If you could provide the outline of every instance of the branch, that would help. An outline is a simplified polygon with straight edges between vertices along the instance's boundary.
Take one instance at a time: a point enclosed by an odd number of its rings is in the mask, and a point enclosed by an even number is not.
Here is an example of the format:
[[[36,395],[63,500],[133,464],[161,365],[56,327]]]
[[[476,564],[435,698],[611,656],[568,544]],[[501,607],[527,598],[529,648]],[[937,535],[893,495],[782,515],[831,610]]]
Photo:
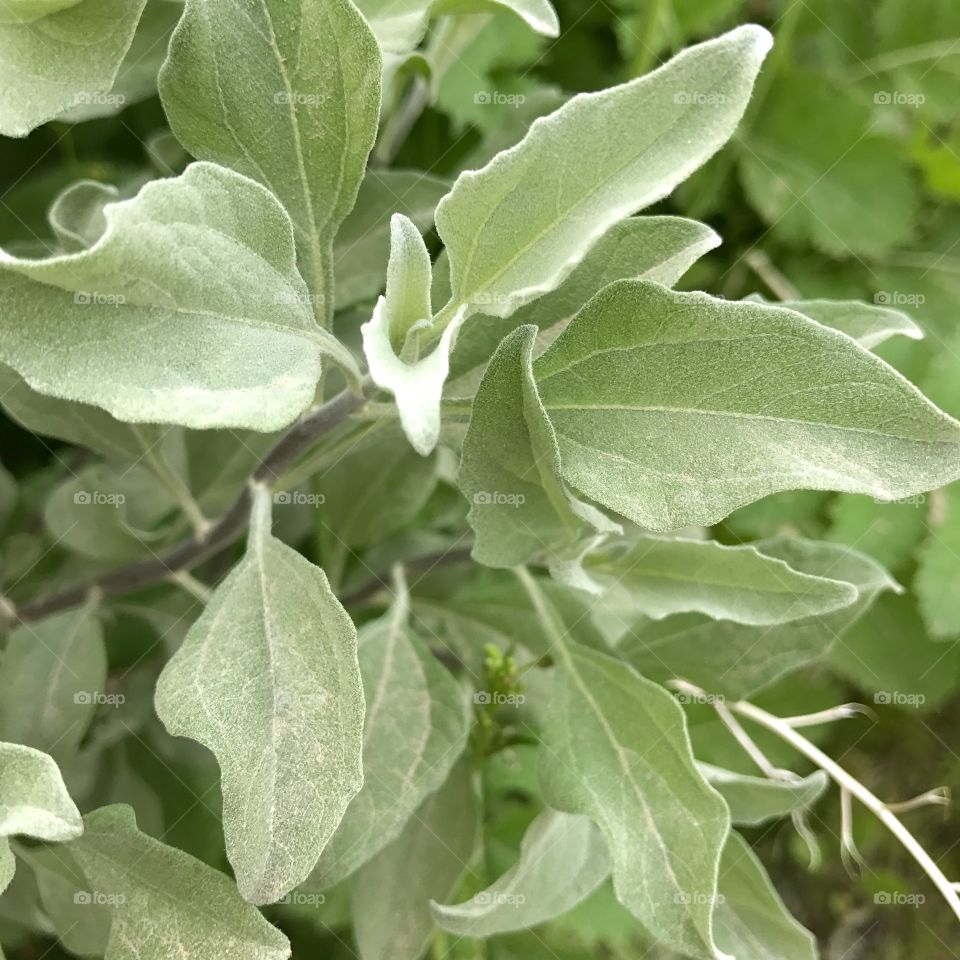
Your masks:
[[[231,544],[246,528],[249,516],[251,484],[258,483],[272,489],[287,469],[291,466],[324,435],[340,424],[365,404],[366,396],[345,390],[291,427],[259,463],[248,478],[248,482],[227,511],[202,535],[197,535],[154,557],[146,559],[17,607],[5,599],[0,607],[0,629],[6,630],[17,623],[28,623],[82,605],[92,593],[111,598],[164,581],[208,558]]]
[[[753,721],[784,740],[826,773],[841,788],[841,799],[844,805],[845,834],[849,827],[849,797],[855,797],[890,831],[918,863],[940,892],[956,916],[960,920],[960,896],[957,889],[919,842],[895,814],[896,809],[910,809],[921,797],[903,804],[886,804],[874,795],[869,789],[801,734],[790,721],[773,715],[748,701],[726,702],[726,710]],[[689,691],[704,692],[684,681],[672,681],[671,686]],[[929,803],[930,793],[922,796]],[[852,716],[851,711],[845,711],[843,716]]]

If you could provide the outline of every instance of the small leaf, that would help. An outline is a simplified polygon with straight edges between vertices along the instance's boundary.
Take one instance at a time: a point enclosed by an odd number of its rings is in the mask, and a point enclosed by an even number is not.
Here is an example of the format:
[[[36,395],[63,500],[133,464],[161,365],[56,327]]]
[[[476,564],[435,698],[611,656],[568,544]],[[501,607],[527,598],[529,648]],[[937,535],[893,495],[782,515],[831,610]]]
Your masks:
[[[390,246],[389,238],[392,215],[396,212],[404,215],[422,232],[428,232],[432,226],[436,205],[449,189],[448,181],[413,170],[369,169],[361,183],[354,208],[344,221],[335,238],[334,249],[336,287],[336,308],[340,310],[363,300],[375,298],[384,289],[384,279]]]
[[[501,317],[557,286],[599,238],[618,220],[665,196],[725,143],[742,115],[760,64],[772,41],[760,27],[747,26],[687,50],[650,75],[604,91],[577,96],[548,117],[536,121],[522,142],[502,153],[481,170],[463,172],[437,210],[436,221],[451,260],[452,312],[464,305]]]
[[[480,810],[468,764],[460,763],[454,767],[446,783],[426,800],[410,819],[400,836],[370,861],[355,876],[351,884],[354,931],[360,960],[419,960],[434,928],[429,902],[447,900],[459,885],[476,848],[480,824]]]
[[[559,33],[559,24],[556,13],[549,0],[433,0],[431,7],[431,15],[470,13],[480,10],[509,10],[525,21],[532,29],[547,37],[556,37]]]
[[[87,895],[108,902],[113,917],[105,960],[181,960],[185,958],[228,957],[235,960],[284,960],[291,955],[287,938],[267,922],[254,907],[242,900],[230,878],[175,848],[167,846],[138,830],[132,808],[121,804],[98,809],[85,817],[85,835],[68,848],[82,869],[90,886]]]
[[[471,506],[468,519],[476,537],[472,555],[477,562],[490,566],[509,568],[543,554],[552,565],[569,558],[581,537],[594,532],[621,532],[621,528],[591,506],[576,499],[561,478],[560,457],[553,429],[544,411],[533,376],[532,355],[537,328],[525,325],[508,336],[501,344],[488,367],[472,407],[470,425],[464,439],[457,482]]]
[[[778,301],[775,306],[794,310],[822,324],[847,334],[867,349],[872,349],[893,336],[902,335],[912,339],[923,339],[923,331],[909,316],[901,311],[878,304],[870,304],[854,300],[844,301],[818,299],[814,300]],[[759,297],[750,297],[758,302],[767,302]]]
[[[429,455],[435,448],[440,435],[440,406],[443,389],[449,370],[449,357],[451,345],[465,314],[464,309],[443,331],[440,341],[428,355],[422,358],[415,356],[408,361],[398,357],[391,343],[388,312],[385,297],[380,297],[374,310],[371,320],[362,326],[364,354],[368,363],[370,376],[376,384],[394,395],[402,427],[412,446],[423,456]]]
[[[829,779],[823,771],[818,770],[806,777],[793,780],[779,780],[741,774],[705,763],[699,762],[698,767],[705,780],[721,794],[728,804],[732,822],[736,824],[755,826],[809,807],[821,797],[829,784]]]
[[[610,863],[603,840],[595,824],[587,817],[546,810],[535,819],[525,833],[517,863],[490,886],[463,903],[447,905],[431,903],[434,919],[441,928],[462,937],[487,937],[532,927],[563,914],[588,897],[610,873]]]
[[[720,855],[730,825],[726,804],[701,776],[693,758],[683,710],[665,689],[639,675],[626,663],[568,641],[561,623],[532,579],[524,572],[522,579],[543,621],[552,627],[557,668],[548,718],[543,733],[545,756],[539,773],[545,801],[560,811],[587,815],[599,825],[612,859],[614,888],[618,898],[662,944],[706,960],[716,960],[711,921]]]
[[[358,640],[358,655],[367,706],[363,742],[364,786],[351,802],[336,832],[331,838],[309,880],[309,886],[325,890],[345,878],[397,837],[421,801],[442,785],[465,747],[469,727],[466,697],[462,687],[409,626],[409,600],[405,583],[396,581],[393,608],[380,619],[362,627]]]
[[[893,369],[846,337],[788,310],[749,302],[733,303],[698,293],[677,293],[648,282],[620,281],[598,293],[533,366],[544,407],[557,434],[565,480],[582,493],[656,533],[715,523],[737,507],[779,490],[830,489],[896,499],[936,487],[956,477],[960,468],[960,424],[937,409]]]
[[[785,562],[796,571],[852,584],[858,592],[855,601],[830,613],[809,615],[777,626],[749,626],[696,613],[673,615],[662,620],[637,623],[619,642],[616,652],[646,676],[658,680],[682,677],[715,693],[736,699],[744,698],[769,685],[787,673],[826,654],[839,636],[867,611],[881,591],[900,589],[885,570],[870,558],[843,546],[782,536],[753,544],[762,554]]]
[[[146,0],[85,0],[71,3],[60,0],[11,0],[5,0],[0,16],[0,87],[4,92],[0,113],[0,135],[24,137],[32,130],[74,106],[93,102],[108,96],[122,61],[130,46]]]
[[[432,270],[429,253],[415,224],[402,214],[395,214],[391,220],[391,243],[387,274],[387,283],[383,306],[384,319],[393,348],[398,355],[402,354],[408,333],[419,323],[428,322],[432,314],[430,295]]]
[[[75,752],[89,727],[105,688],[107,664],[102,630],[93,606],[88,604],[78,609],[53,616],[34,624],[18,626],[10,635],[3,653],[0,674],[0,739],[37,748],[61,760],[69,759]]]
[[[43,260],[23,260],[0,253],[0,360],[17,370],[33,389],[52,396],[94,404],[125,420],[179,423],[192,427],[243,426],[269,431],[289,424],[313,398],[323,351],[355,371],[351,355],[312,319],[307,290],[294,265],[290,221],[275,197],[254,182],[213,164],[195,163],[182,176],[148,183],[135,198],[106,207],[107,230],[91,249]]]
[[[792,917],[771,882],[762,864],[740,835],[731,832],[725,846],[720,866],[719,890],[720,894],[714,916],[717,946],[737,960],[817,960],[818,954],[814,937]]]
[[[215,591],[205,610],[161,675],[156,690],[156,711],[171,734],[191,737],[207,746],[220,762],[224,804],[224,830],[228,854],[244,898],[256,903],[273,903],[306,878],[363,782],[362,765],[363,695],[356,654],[356,633],[351,620],[335,598],[322,571],[270,534],[270,492],[257,488],[246,555]]]
[[[260,182],[275,194],[293,219],[298,255],[320,318],[330,319],[334,304],[332,242],[338,228],[353,206],[377,129],[380,99],[381,56],[372,31],[350,0],[275,0],[239,5],[229,0],[187,0],[183,17],[171,41],[169,56],[160,74],[160,94],[172,131],[192,155],[224,164]]]
[[[57,764],[49,755],[31,747],[12,743],[0,743],[0,844],[5,856],[10,852],[6,839],[17,834],[50,841],[65,841],[78,837],[84,831],[79,812],[69,795]]]
[[[754,626],[778,624],[839,609],[854,603],[858,594],[856,586],[824,576],[812,576],[796,570],[777,558],[764,555],[753,545],[725,546],[713,541],[643,536],[630,543],[615,543],[591,555],[586,564],[588,574],[602,583],[616,584],[628,590],[637,611],[657,620],[676,613],[695,612]]]
[[[120,199],[120,194],[116,187],[93,180],[80,180],[70,185],[55,198],[48,213],[48,220],[64,251],[70,253],[89,248],[102,236],[108,226],[104,210],[107,205]]]

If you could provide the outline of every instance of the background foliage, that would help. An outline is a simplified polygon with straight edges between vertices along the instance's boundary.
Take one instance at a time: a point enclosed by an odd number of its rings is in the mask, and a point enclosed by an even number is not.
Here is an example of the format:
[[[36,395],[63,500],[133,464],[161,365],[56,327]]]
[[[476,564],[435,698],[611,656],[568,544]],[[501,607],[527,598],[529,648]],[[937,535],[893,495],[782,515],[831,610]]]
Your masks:
[[[876,350],[950,414],[960,416],[960,118],[960,4],[946,0],[559,0],[561,37],[547,41],[510,14],[494,14],[444,74],[435,96],[399,149],[396,164],[450,179],[572,92],[599,89],[642,74],[682,47],[743,22],[763,23],[777,40],[734,140],[668,199],[647,212],[699,218],[719,232],[724,244],[701,259],[677,285],[735,299],[758,293],[769,299],[857,298],[906,310],[922,325],[926,339],[892,338]],[[757,702],[780,714],[807,712],[850,699],[869,703],[875,716],[818,730],[818,742],[882,797],[910,797],[940,783],[960,792],[956,713],[960,700],[960,483],[901,504],[877,504],[870,497],[804,492],[775,495],[734,513],[713,531],[722,542],[734,544],[787,532],[853,546],[883,563],[907,590],[882,596],[825,663],[793,675],[760,695]],[[222,863],[216,766],[184,741],[172,741],[149,711],[150,697],[133,695],[152,686],[160,665],[157,649],[174,646],[198,611],[190,594],[172,586],[111,605],[105,627],[110,691],[129,694],[120,710],[100,709],[96,728],[110,772],[97,778],[101,803],[123,799],[136,807],[141,828],[213,865]],[[857,840],[864,862],[847,873],[836,853],[841,824],[835,796],[814,806],[811,826],[825,853],[819,871],[808,871],[808,851],[787,820],[746,831],[792,911],[819,939],[828,960],[957,956],[954,919],[929,889],[922,903],[885,903],[889,891],[917,892],[916,866],[870,817],[857,817]],[[34,595],[52,579],[144,555],[144,545],[173,542],[186,532],[170,499],[145,471],[98,477],[96,487],[127,491],[129,511],[106,510],[91,528],[69,511],[72,477],[85,489],[101,466],[85,451],[33,434],[7,416],[0,421],[2,461],[20,488],[0,553],[5,589],[15,599]],[[3,139],[0,245],[38,248],[53,241],[46,209],[62,188],[79,179],[92,179],[131,194],[148,178],[180,171],[187,158],[169,137],[157,97],[147,95],[119,113],[78,124],[52,121],[21,140]],[[307,557],[322,562],[333,583],[360,584],[364,567],[383,570],[427,518],[438,535],[463,519],[459,500],[441,464],[440,480],[405,474],[417,507],[398,516],[391,541],[377,545],[384,529],[365,530],[362,508],[350,513],[349,477],[310,488],[336,506],[337,537],[312,524],[310,509],[280,511],[276,523]],[[574,912],[535,931],[482,943],[437,934],[435,957],[624,958],[639,956],[645,939],[604,886]],[[497,753],[485,778],[485,859],[473,881],[478,889],[509,866],[538,805],[531,748],[519,736],[510,751]],[[295,957],[350,957],[346,902],[332,894],[322,906],[297,904],[268,908],[268,914],[293,939]],[[0,936],[12,959],[67,956],[48,936],[22,932],[35,895],[23,883],[0,898]],[[960,876],[960,819],[934,806],[910,814],[912,827],[953,876]],[[750,773],[750,764],[717,729],[707,707],[692,707],[692,735],[705,759]],[[149,0],[155,30],[144,54],[145,73],[155,71],[178,4]],[[197,571],[204,583],[220,579],[227,556]],[[763,742],[774,762],[795,763],[777,744]],[[9,412],[17,384],[9,382],[0,399]],[[422,586],[443,595],[445,573]],[[208,503],[225,505],[212,476]],[[399,463],[408,454],[402,440],[394,453]],[[366,471],[361,449],[353,469]]]

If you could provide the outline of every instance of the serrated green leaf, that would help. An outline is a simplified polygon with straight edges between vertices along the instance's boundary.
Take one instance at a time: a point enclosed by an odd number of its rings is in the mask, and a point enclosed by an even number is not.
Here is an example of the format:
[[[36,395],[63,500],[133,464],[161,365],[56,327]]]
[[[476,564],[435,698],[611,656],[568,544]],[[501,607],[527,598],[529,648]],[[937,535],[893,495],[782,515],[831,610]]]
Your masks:
[[[732,831],[727,841],[720,864],[719,891],[722,900],[718,901],[714,917],[717,945],[736,960],[818,960],[815,938],[792,917],[771,882],[762,864],[740,835]]]
[[[362,300],[375,298],[384,288],[385,269],[388,261],[390,224],[393,213],[400,213],[409,218],[419,231],[426,232],[432,227],[436,205],[449,189],[448,181],[414,170],[369,169],[361,183],[354,208],[346,218],[336,236],[334,250],[337,310],[342,309]]]
[[[907,169],[900,145],[892,138],[870,132],[873,120],[869,105],[833,85],[827,78],[811,71],[781,70],[773,81],[744,141],[740,159],[740,173],[748,198],[768,224],[775,224],[779,236],[792,243],[811,242],[826,252],[839,257],[858,255],[876,256],[897,245],[909,241],[917,208],[916,190]],[[814,123],[822,134],[811,138],[806,132]]]
[[[121,63],[130,46],[146,0],[86,0],[69,5],[54,0],[50,3],[3,0],[9,19],[0,12],[0,87],[4,92],[0,115],[0,135],[22,137],[39,125],[55,118],[72,107],[108,98]],[[45,15],[44,8],[57,11]]]
[[[913,339],[922,339],[923,331],[906,313],[883,305],[882,297],[875,305],[854,300],[845,301],[822,299],[776,301],[775,306],[794,310],[824,325],[840,331],[855,339],[865,348],[872,349],[895,335],[901,335]],[[760,302],[768,302],[759,297],[751,299]]]
[[[509,568],[542,555],[553,565],[567,560],[581,537],[594,532],[620,532],[621,528],[591,506],[575,498],[561,478],[559,452],[552,427],[541,403],[533,377],[532,354],[537,332],[535,326],[523,326],[505,338],[491,361],[472,406],[470,425],[463,443],[457,483],[470,505],[469,521],[475,535],[472,557],[487,566]]]
[[[716,898],[718,861],[730,824],[726,804],[696,770],[682,708],[666,690],[641,676],[626,663],[568,641],[562,624],[533,580],[525,572],[520,576],[540,617],[552,634],[557,669],[551,690],[551,703],[542,738],[546,750],[539,774],[546,803],[564,812],[587,815],[599,825],[612,859],[614,888],[618,898],[662,944],[708,960],[717,958],[712,929],[712,906]]]
[[[69,795],[56,762],[47,754],[28,746],[11,743],[0,743],[0,856],[4,860],[0,867],[0,874],[6,874],[7,884],[13,875],[12,857],[7,838],[17,835],[24,835],[38,839],[61,842],[78,837],[83,831],[83,824],[78,810]]]
[[[716,789],[726,801],[730,810],[731,819],[734,824],[754,826],[785,816],[795,811],[808,808],[820,798],[829,784],[829,779],[823,771],[817,770],[806,777],[793,780],[776,780],[763,777],[745,775],[709,764],[700,762],[698,768],[708,783]]]
[[[524,836],[517,863],[493,884],[463,903],[446,905],[431,903],[434,919],[441,928],[462,937],[487,937],[535,926],[567,912],[591,894],[610,873],[610,863],[603,840],[595,824],[587,817],[546,810],[533,821]]]
[[[854,603],[858,594],[856,586],[824,576],[812,576],[796,570],[777,558],[764,555],[754,545],[725,546],[713,541],[643,536],[627,544],[614,543],[591,555],[586,562],[587,573],[602,584],[618,584],[629,591],[637,612],[658,620],[676,613],[695,612],[754,626],[779,624],[804,617],[828,613]]]
[[[687,679],[714,693],[736,699],[746,697],[776,681],[785,674],[825,655],[839,636],[864,614],[882,590],[900,589],[881,566],[866,556],[843,546],[781,536],[753,545],[764,555],[781,560],[799,572],[852,584],[858,590],[855,602],[828,614],[813,615],[779,625],[752,627],[726,620],[715,620],[699,613],[683,614],[637,624],[620,640],[616,651],[644,675],[661,681],[675,677]]]
[[[348,351],[312,320],[307,290],[294,265],[290,221],[278,202],[263,186],[214,164],[195,163],[182,176],[148,183],[135,198],[106,207],[108,228],[92,249],[36,262],[0,255],[0,360],[17,370],[32,388],[48,395],[95,404],[124,420],[178,423],[194,427],[241,426],[267,431],[287,425],[312,401],[324,351],[348,367],[354,366]]]
[[[367,706],[363,742],[364,786],[352,801],[309,878],[308,885],[322,890],[332,886],[366,863],[399,835],[409,818],[424,799],[442,785],[465,747],[469,724],[465,691],[409,625],[409,600],[405,584],[398,582],[392,609],[380,619],[362,627],[358,639],[358,655]]]
[[[780,489],[832,489],[897,499],[941,485],[960,472],[960,424],[937,409],[893,369],[843,335],[812,322],[794,312],[755,303],[733,303],[697,293],[675,293],[653,283],[620,280],[596,295],[534,365],[534,374],[560,446],[563,477],[578,491],[657,533],[716,522],[737,507]]]
[[[209,604],[159,678],[155,701],[158,715],[173,735],[187,736],[208,746],[220,763],[227,851],[244,898],[256,903],[273,903],[306,878],[364,780],[361,765],[364,696],[356,657],[356,630],[331,591],[323,571],[270,535],[270,492],[257,488],[246,555],[215,591]]]
[[[291,955],[288,939],[239,896],[235,885],[228,877],[173,847],[169,847],[139,831],[131,807],[119,805],[98,809],[84,817],[85,835],[68,847],[86,876],[90,901],[106,902],[113,916],[105,960],[181,960],[228,956],[235,960],[284,960]]]
[[[10,635],[0,663],[0,739],[37,748],[58,759],[69,759],[80,744],[105,693],[107,662],[102,630],[94,607],[88,604],[78,609],[53,616],[34,624],[18,626]]]
[[[720,237],[706,225],[676,217],[633,217],[616,224],[601,237],[557,289],[520,308],[507,318],[482,315],[475,316],[462,328],[451,357],[450,377],[454,380],[488,361],[500,341],[515,328],[524,324],[533,324],[542,331],[559,331],[571,320],[587,301],[609,283],[622,278],[645,279],[672,286],[697,258],[720,244]]]
[[[651,75],[599,93],[579,95],[548,117],[538,120],[521,143],[496,157],[485,169],[463,172],[437,210],[436,222],[450,257],[453,308],[466,305],[500,317],[557,286],[605,231],[623,217],[665,196],[729,138],[747,103],[754,78],[771,41],[768,34],[759,27],[747,26],[688,50]],[[606,132],[616,128],[618,136],[611,142]]]
[[[299,258],[320,318],[330,320],[334,304],[332,242],[338,228],[353,207],[377,129],[380,99],[381,57],[374,34],[350,0],[234,2],[230,0],[187,0],[182,20],[172,38],[169,56],[160,74],[160,94],[172,131],[192,155],[224,164],[264,184],[280,199],[294,223]]]
[[[430,905],[430,900],[443,901],[452,895],[468,867],[477,843],[481,814],[470,770],[466,762],[455,765],[444,785],[424,801],[398,837],[355,875],[351,887],[354,930],[360,960],[416,960],[422,955],[434,926]]]

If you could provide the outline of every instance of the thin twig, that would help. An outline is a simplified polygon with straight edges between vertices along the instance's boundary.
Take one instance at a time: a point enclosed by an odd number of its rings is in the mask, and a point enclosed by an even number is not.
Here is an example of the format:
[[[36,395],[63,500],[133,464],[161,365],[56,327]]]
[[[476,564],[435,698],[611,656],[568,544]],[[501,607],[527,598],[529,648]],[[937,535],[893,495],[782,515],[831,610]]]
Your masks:
[[[80,606],[94,590],[109,599],[170,579],[171,575],[190,568],[233,543],[247,526],[250,506],[250,484],[257,483],[273,488],[286,470],[323,436],[363,406],[367,399],[362,395],[346,389],[291,427],[259,463],[250,476],[249,481],[226,512],[212,524],[204,536],[194,536],[159,555],[139,561],[105,575],[67,588],[61,591],[16,607],[7,600],[0,610],[0,629],[7,629],[17,623],[35,622],[53,614]]]

